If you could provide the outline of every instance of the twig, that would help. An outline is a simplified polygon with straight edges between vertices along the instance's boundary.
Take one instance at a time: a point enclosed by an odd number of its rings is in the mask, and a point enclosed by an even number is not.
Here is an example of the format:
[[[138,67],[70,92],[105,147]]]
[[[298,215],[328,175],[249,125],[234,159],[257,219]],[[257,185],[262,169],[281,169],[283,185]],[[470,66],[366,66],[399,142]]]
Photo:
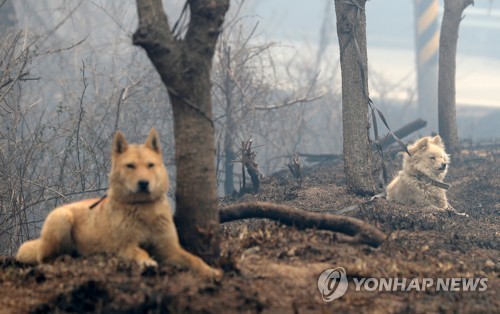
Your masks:
[[[120,92],[119,98],[117,104],[117,109],[115,123],[114,129],[114,133],[116,133],[118,129],[120,113],[122,99],[124,95],[126,89],[124,88],[122,88]]]
[[[85,191],[85,179],[82,166],[80,154],[80,129],[82,120],[85,113],[83,106],[83,101],[84,97],[88,84],[85,75],[85,64],[82,59],[82,70],[81,68],[82,76],[82,80],[84,88],[83,88],[79,102],[79,115],[77,123],[76,136],[76,148],[77,158],[81,183],[82,191]]]
[[[318,99],[323,98],[324,94],[320,95],[319,95],[311,97],[305,97],[299,98],[289,101],[285,101],[283,104],[270,106],[255,106],[254,109],[257,110],[271,110],[280,109],[289,106],[299,103],[311,102]]]
[[[2,94],[0,97],[0,103],[2,103],[5,98],[10,92],[15,84],[23,74],[29,58],[29,51],[27,48],[26,50],[22,52],[25,54],[22,66],[18,72],[18,74],[14,80],[13,79],[10,86],[9,86],[7,91],[3,93]]]
[[[53,189],[39,185],[41,187],[45,189],[47,189],[53,192],[58,194],[58,196],[51,197],[42,199],[42,200],[34,202],[35,203],[28,204],[23,208],[21,209],[24,211],[36,205],[46,202],[62,198],[66,201],[64,202],[70,202],[70,201],[67,197],[69,196],[90,193],[106,191],[109,189],[106,187],[100,188],[92,190],[80,191],[62,194],[59,192]],[[29,182],[33,184],[35,183],[31,182]]]
[[[69,199],[62,193],[50,187],[49,187],[37,182],[22,178],[23,177],[18,177],[16,178],[22,181],[42,188],[50,191],[56,194],[61,198],[62,198],[67,202],[69,202]]]

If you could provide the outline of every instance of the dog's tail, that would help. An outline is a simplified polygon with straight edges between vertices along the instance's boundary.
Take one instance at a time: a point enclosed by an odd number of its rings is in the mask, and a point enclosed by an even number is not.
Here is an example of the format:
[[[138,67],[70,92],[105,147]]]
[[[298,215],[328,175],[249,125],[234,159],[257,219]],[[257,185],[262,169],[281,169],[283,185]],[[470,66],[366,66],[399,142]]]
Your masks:
[[[27,264],[36,264],[38,261],[38,256],[39,248],[41,240],[37,239],[35,240],[28,241],[23,244],[22,244],[17,253],[16,258],[19,262]]]

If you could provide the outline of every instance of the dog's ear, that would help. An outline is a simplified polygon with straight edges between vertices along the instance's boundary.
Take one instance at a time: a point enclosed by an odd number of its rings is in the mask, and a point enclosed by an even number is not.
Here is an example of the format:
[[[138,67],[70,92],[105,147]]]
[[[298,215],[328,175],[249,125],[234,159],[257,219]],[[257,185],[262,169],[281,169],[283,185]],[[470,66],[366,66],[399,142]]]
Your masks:
[[[420,139],[408,148],[409,151],[411,155],[414,155],[416,152],[426,150],[429,144],[429,137],[425,137]]]
[[[432,143],[436,145],[442,147],[440,148],[444,148],[444,143],[442,139],[439,135],[437,135],[430,139],[431,143]]]
[[[416,144],[419,150],[426,150],[429,145],[429,137],[425,137],[421,139],[416,143]]]
[[[161,150],[159,137],[155,129],[153,128],[152,128],[146,140],[146,147],[147,147],[158,153],[161,153]]]
[[[112,150],[113,154],[120,154],[124,152],[128,148],[128,144],[122,132],[121,131],[117,131],[115,134],[113,143]]]

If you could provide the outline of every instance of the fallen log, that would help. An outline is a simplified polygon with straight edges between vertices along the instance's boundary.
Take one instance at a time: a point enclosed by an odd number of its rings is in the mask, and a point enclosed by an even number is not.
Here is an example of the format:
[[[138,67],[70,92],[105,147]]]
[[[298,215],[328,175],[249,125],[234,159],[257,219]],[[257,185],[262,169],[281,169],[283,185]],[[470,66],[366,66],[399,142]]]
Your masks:
[[[426,126],[427,122],[421,119],[417,119],[407,124],[394,132],[397,137],[401,139],[413,133]],[[342,154],[314,154],[298,153],[298,156],[305,157],[307,162],[315,162],[329,160],[334,160],[342,158]],[[377,142],[373,142],[371,145],[371,150],[377,150],[377,143],[380,143],[381,147],[384,148],[394,143],[395,141],[394,137],[388,132],[382,139]]]
[[[312,228],[342,233],[351,236],[355,242],[369,245],[373,247],[377,247],[381,245],[386,238],[385,234],[373,226],[360,220],[355,218],[324,213],[312,212],[297,209],[284,205],[265,202],[246,202],[222,207],[219,212],[219,215],[221,223],[250,218],[265,218],[277,221],[282,224],[295,227],[301,230]]]
[[[417,119],[407,124],[394,132],[395,135],[400,139],[405,137],[418,130],[426,126],[427,122],[421,119]],[[379,142],[382,148],[384,148],[390,145],[395,142],[395,140],[393,136],[389,133],[389,134],[385,135]],[[374,142],[370,145],[372,150],[376,150],[377,149],[376,145],[378,143]]]

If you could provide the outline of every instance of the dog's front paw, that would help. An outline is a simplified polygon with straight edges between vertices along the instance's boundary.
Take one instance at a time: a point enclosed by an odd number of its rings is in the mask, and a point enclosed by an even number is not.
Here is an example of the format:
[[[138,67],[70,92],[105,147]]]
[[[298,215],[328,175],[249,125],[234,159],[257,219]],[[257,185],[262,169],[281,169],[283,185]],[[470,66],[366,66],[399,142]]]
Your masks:
[[[142,269],[153,268],[158,268],[158,263],[154,260],[150,258],[149,259],[145,259],[140,261],[139,263]]]
[[[452,214],[458,215],[460,216],[469,217],[469,215],[464,212],[459,212],[454,208],[450,205],[446,208],[446,212],[447,211]]]
[[[200,274],[203,278],[214,281],[218,281],[217,282],[221,280],[223,276],[223,271],[220,269],[213,268],[209,266],[207,266],[207,267],[203,269],[204,270],[200,272]]]
[[[154,260],[150,259],[146,259],[139,262],[141,274],[143,276],[153,276],[157,275],[159,270],[158,265],[158,263]]]

